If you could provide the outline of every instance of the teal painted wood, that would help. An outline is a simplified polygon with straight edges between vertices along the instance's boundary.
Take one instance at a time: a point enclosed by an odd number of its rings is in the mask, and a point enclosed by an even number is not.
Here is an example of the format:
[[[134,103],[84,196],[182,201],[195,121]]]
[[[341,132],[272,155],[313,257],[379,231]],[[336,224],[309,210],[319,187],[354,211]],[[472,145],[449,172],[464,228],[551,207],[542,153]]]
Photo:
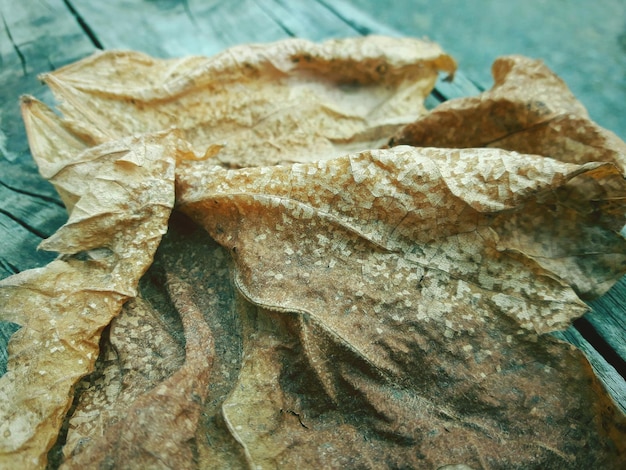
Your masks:
[[[217,0],[212,1],[192,0],[185,2],[136,2],[134,7],[123,0],[113,0],[105,3],[86,0],[73,0],[77,12],[91,28],[102,45],[108,49],[134,49],[159,57],[172,57],[184,55],[212,55],[228,47],[238,44],[275,41],[289,37],[299,37],[317,41],[334,37],[359,36],[359,32],[322,4],[315,1],[243,0],[226,2]],[[125,24],[120,25],[114,12],[124,10]]]
[[[37,75],[86,56],[99,47],[110,49],[136,49],[158,57],[170,57],[193,54],[211,55],[235,44],[273,41],[292,36],[317,40],[366,34],[401,35],[398,31],[383,24],[369,13],[380,11],[382,2],[369,1],[367,9],[356,8],[354,2],[342,0],[293,1],[275,0],[201,1],[149,0],[95,2],[88,0],[48,0],[45,4],[34,0],[0,0],[3,22],[0,33],[0,99],[0,279],[21,270],[44,265],[56,255],[34,250],[41,239],[51,234],[66,218],[65,210],[52,187],[39,176],[30,156],[18,105],[19,94],[32,94],[52,105],[51,95],[37,80]],[[626,341],[624,314],[626,303],[626,283],[622,282],[615,290],[593,303],[594,311],[585,317],[622,358],[626,357],[623,348]],[[616,379],[615,370],[574,327],[559,336],[582,349],[607,387],[622,406],[626,406],[626,384]],[[439,81],[434,94],[426,101],[430,108],[441,100],[477,94],[481,89],[459,72],[453,82]],[[0,322],[0,375],[6,364],[6,340],[16,329],[15,325]],[[406,12],[396,11],[399,16]]]
[[[44,265],[56,257],[54,253],[36,251],[42,239],[52,234],[68,218],[65,209],[53,187],[39,175],[30,154],[19,107],[19,96],[25,94],[31,94],[48,103],[53,101],[50,93],[37,79],[38,74],[49,71],[76,60],[92,52],[95,48],[62,0],[49,0],[44,3],[31,0],[24,1],[0,0],[0,103],[0,279],[20,271]],[[0,376],[6,372],[7,354],[7,344],[10,337],[18,328],[16,324],[0,321]]]
[[[572,90],[588,109],[594,120],[626,139],[626,120],[623,115],[626,110],[626,2],[622,0],[569,0],[557,1],[537,0],[515,1],[489,0],[472,1],[456,0],[396,0],[389,2],[370,0],[322,0],[331,4],[349,4],[352,8],[368,12],[381,24],[400,33],[417,37],[427,36],[438,42],[450,53],[458,58],[461,70],[469,77],[486,87],[492,86],[491,65],[498,55],[520,54],[544,60],[546,64],[568,83]]]
[[[132,49],[144,52],[157,57],[171,57],[187,55],[212,55],[230,46],[246,42],[272,41],[286,37],[286,33],[252,0],[246,0],[233,2],[213,1],[196,1],[190,0],[185,2],[169,1],[143,1],[129,2],[121,0],[113,0],[105,2],[95,2],[87,0],[74,0],[72,3],[77,13],[90,28],[98,42],[106,49]]]
[[[575,328],[570,328],[566,331],[553,333],[554,336],[571,344],[579,348],[585,354],[596,374],[618,406],[626,414],[626,382],[613,366],[608,363],[584,338]]]
[[[621,359],[626,359],[626,277],[623,277],[609,292],[600,298],[591,302],[593,310],[586,318],[617,354]]]
[[[91,53],[94,48],[62,0],[51,0],[47,2],[0,0],[0,10],[2,17],[0,28],[0,148],[0,279],[16,272],[45,264],[53,258],[53,254],[37,251],[36,247],[42,239],[52,234],[67,218],[65,209],[52,186],[40,177],[30,154],[19,107],[19,96],[25,94],[32,94],[47,102],[52,103],[51,93],[36,79],[38,74],[52,70]]]

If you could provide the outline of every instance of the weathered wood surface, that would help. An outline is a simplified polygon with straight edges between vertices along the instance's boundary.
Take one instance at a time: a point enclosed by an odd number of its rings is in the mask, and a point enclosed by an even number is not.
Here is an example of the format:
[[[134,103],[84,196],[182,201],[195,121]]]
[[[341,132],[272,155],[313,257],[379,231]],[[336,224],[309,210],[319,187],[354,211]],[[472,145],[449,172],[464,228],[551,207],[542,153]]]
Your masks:
[[[136,49],[158,57],[170,57],[193,54],[210,55],[235,44],[272,41],[288,37],[301,37],[313,40],[373,33],[397,35],[393,30],[378,23],[370,13],[384,6],[373,0],[371,12],[357,9],[346,1],[297,1],[271,0],[203,1],[149,0],[95,2],[88,0],[50,0],[43,2],[32,0],[0,0],[2,20],[0,39],[0,278],[49,262],[55,255],[35,250],[39,242],[52,233],[64,222],[67,214],[53,188],[39,176],[30,155],[19,111],[19,95],[31,94],[48,103],[52,102],[50,94],[37,80],[37,75],[54,69],[92,53],[96,49]],[[626,389],[624,359],[626,355],[626,282],[624,278],[612,291],[592,304],[593,310],[573,327],[558,336],[577,346],[586,354],[597,373],[622,408],[626,410]],[[427,103],[432,106],[445,99],[476,94],[481,90],[460,73],[452,84],[441,81]],[[0,374],[4,373],[6,364],[6,342],[18,326],[0,321]]]
[[[381,6],[374,10],[376,20],[404,34],[416,36],[428,36],[441,44],[447,51],[458,59],[461,69],[476,82],[484,86],[491,86],[490,66],[498,55],[519,54],[541,59],[564,80],[598,123],[626,139],[626,120],[624,116],[626,97],[625,77],[626,73],[626,3],[622,0],[573,0],[557,1],[535,0],[518,1],[482,0],[476,2],[453,0],[395,0],[391,2],[379,2]],[[373,0],[348,0],[351,5],[371,11]],[[331,5],[333,0],[324,0]]]

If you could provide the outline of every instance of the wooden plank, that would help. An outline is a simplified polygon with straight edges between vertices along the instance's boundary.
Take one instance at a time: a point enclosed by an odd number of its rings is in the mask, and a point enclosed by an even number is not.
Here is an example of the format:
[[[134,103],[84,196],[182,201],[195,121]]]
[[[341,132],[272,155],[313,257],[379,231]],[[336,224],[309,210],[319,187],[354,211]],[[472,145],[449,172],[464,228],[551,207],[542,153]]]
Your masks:
[[[324,4],[314,1],[306,2],[291,2],[283,0],[256,0],[260,7],[282,28],[291,36],[303,38],[315,41],[320,41],[331,38],[355,36],[361,35],[358,31],[348,23],[328,9]]]
[[[50,92],[38,82],[37,75],[78,59],[92,52],[94,48],[90,41],[86,40],[82,31],[61,0],[53,0],[43,3],[32,0],[19,2],[1,0],[0,11],[2,22],[0,49],[0,60],[3,66],[0,70],[0,89],[3,93],[0,117],[0,210],[6,217],[2,227],[14,234],[9,241],[5,237],[0,244],[0,264],[9,262],[3,254],[13,255],[15,247],[12,242],[24,228],[39,238],[50,236],[66,218],[65,210],[52,186],[41,178],[31,158],[19,108],[19,95],[32,94],[47,102],[53,101]],[[49,262],[49,255],[42,253],[36,254],[24,253],[24,262],[14,266],[21,270]]]
[[[355,6],[350,2],[342,0],[315,0],[320,4],[333,13],[333,15],[339,18],[347,24],[359,34],[363,35],[376,34],[397,37],[403,35],[395,30],[375,20],[372,16]],[[383,8],[390,8],[390,5],[384,3]]]
[[[30,194],[25,192],[21,192],[11,187],[0,183],[0,200],[3,204],[0,208],[0,213],[4,214],[17,222],[29,231],[40,238],[46,238],[53,234],[58,228],[67,218],[65,207],[57,198],[50,198],[36,194]]]
[[[30,155],[19,107],[19,96],[23,94],[37,94],[43,101],[52,102],[52,94],[37,81],[37,75],[74,61],[92,52],[94,48],[90,41],[85,39],[73,16],[68,12],[62,0],[52,0],[43,4],[32,0],[17,2],[9,0],[0,0],[0,15],[2,19],[0,35],[0,63],[4,64],[0,70],[0,145],[0,186],[17,194],[31,194],[48,198],[58,201],[58,196],[52,187],[40,177]],[[9,206],[3,202],[4,208]],[[64,211],[61,206],[58,211]],[[16,198],[14,202],[21,200]]]
[[[55,232],[59,226],[63,224],[67,218],[65,209],[61,203],[46,197],[19,192],[0,184],[0,200],[2,204],[0,208],[0,276],[4,278],[17,272],[40,266],[49,262],[57,256],[53,253],[36,250],[40,242]]]
[[[212,55],[228,47],[241,43],[274,41],[288,36],[287,32],[282,28],[253,0],[247,0],[231,2],[213,1],[191,1],[184,2],[166,1],[154,2],[142,1],[131,4],[123,0],[113,0],[106,2],[95,2],[88,0],[73,0],[73,5],[78,15],[90,26],[98,40],[106,49],[131,49],[141,51],[157,57],[172,57],[188,55]],[[124,22],[118,20],[123,11]]]
[[[2,253],[0,260],[0,274],[3,278],[32,267],[37,267],[43,264],[46,264],[55,258],[56,254],[48,252],[38,252],[37,248],[42,238],[10,217],[0,212],[0,253]]]
[[[575,328],[570,328],[563,332],[556,332],[551,334],[559,339],[563,340],[579,348],[585,355],[594,371],[618,406],[626,414],[626,382],[616,369],[609,364],[583,337]]]
[[[89,41],[84,41],[82,32],[61,0],[57,0],[44,3],[32,1],[15,2],[2,0],[0,4],[0,14],[2,18],[0,49],[0,60],[3,66],[0,70],[0,89],[2,93],[2,105],[0,109],[0,191],[1,209],[3,213],[2,230],[9,235],[1,237],[0,248],[0,264],[5,268],[2,272],[2,278],[8,274],[7,266],[21,270],[48,262],[51,255],[31,250],[41,239],[54,231],[66,218],[65,211],[54,189],[40,177],[31,158],[19,109],[19,95],[28,93],[48,102],[52,101],[51,94],[37,81],[37,74],[71,62],[91,52],[94,48]],[[28,249],[17,251],[22,238]]]
[[[0,82],[2,93],[2,106],[0,110],[0,140],[3,144],[1,161],[15,161],[19,158],[30,159],[19,112],[19,94],[30,93],[50,102],[52,95],[37,81],[37,74],[54,69],[83,57],[93,51],[93,44],[87,39],[62,0],[52,0],[45,2],[30,0],[17,2],[10,0],[0,0],[0,14],[2,21],[0,35]],[[23,160],[17,164],[24,164]]]
[[[591,302],[593,311],[585,317],[608,344],[623,360],[626,359],[626,275],[607,293],[600,298]],[[626,372],[622,370],[622,376]]]
[[[105,3],[86,0],[74,0],[72,3],[78,15],[90,26],[98,40],[105,48],[134,49],[159,57],[171,57],[194,54],[211,55],[236,44],[274,41],[288,37],[298,37],[318,41],[333,37],[343,37],[359,35],[358,31],[321,2],[290,2],[282,0],[241,0],[229,2],[191,0],[187,2],[140,2],[131,6],[122,0],[115,0]],[[121,25],[118,19],[120,10],[124,11],[125,22]],[[136,30],[141,30],[142,34],[138,35]]]

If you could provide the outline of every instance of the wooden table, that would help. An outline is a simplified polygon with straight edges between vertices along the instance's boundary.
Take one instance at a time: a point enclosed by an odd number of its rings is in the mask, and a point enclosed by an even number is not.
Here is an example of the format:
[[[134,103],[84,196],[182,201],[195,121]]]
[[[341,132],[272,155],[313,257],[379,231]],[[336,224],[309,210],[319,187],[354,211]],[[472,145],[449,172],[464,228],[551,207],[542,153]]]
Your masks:
[[[373,33],[393,35],[398,34],[378,23],[366,12],[358,10],[344,0],[316,0],[287,2],[279,0],[242,0],[194,2],[170,0],[138,1],[111,0],[104,2],[85,0],[19,0],[0,0],[3,25],[0,48],[0,279],[26,269],[44,265],[56,256],[52,253],[36,251],[37,245],[56,230],[66,219],[65,209],[52,186],[40,177],[30,155],[18,105],[19,95],[30,94],[52,105],[51,93],[37,81],[37,75],[57,68],[86,56],[98,49],[136,49],[158,57],[169,57],[195,54],[210,55],[235,44],[273,41],[292,36],[316,40]],[[622,409],[626,410],[626,279],[624,277],[609,293],[592,303],[592,310],[566,331],[557,335],[582,349],[599,376]],[[459,72],[453,83],[440,82],[426,103],[431,107],[446,99],[477,94],[481,90]],[[18,326],[0,321],[0,375],[6,370],[6,342]],[[376,1],[372,0],[372,8],[380,8]]]

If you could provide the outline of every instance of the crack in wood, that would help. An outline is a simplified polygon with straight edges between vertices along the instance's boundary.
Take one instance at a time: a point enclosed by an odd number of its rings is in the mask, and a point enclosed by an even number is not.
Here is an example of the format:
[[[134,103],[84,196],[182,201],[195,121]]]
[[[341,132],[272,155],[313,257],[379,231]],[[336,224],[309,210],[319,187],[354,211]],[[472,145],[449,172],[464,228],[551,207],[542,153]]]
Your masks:
[[[62,0],[70,12],[75,18],[78,24],[83,31],[95,47],[102,50],[105,48],[93,30],[75,8],[72,4],[70,0]]]
[[[296,37],[297,35],[286,25],[282,22],[280,16],[276,14],[274,10],[266,6],[264,2],[256,0],[253,0],[262,11],[271,19],[276,23],[279,28],[283,31],[290,37]],[[282,5],[283,7],[287,7],[287,5]]]
[[[44,201],[55,205],[65,210],[64,204],[55,197],[37,193],[14,187],[8,184],[1,180],[0,181],[0,185],[6,188],[11,191],[24,195],[43,200]]]
[[[11,336],[21,328],[21,326],[15,323],[3,320],[0,320],[0,378],[7,372],[8,352],[8,346]]]
[[[20,272],[21,271],[17,267],[7,260],[0,258],[0,269],[1,269],[11,274],[16,274]],[[1,367],[1,362],[0,364],[0,369]]]
[[[24,55],[21,51],[19,47],[16,43],[12,35],[4,14],[0,13],[0,16],[2,16],[2,21],[8,37],[11,43],[14,50],[20,61],[23,75],[27,75],[26,60]]]
[[[2,208],[0,208],[0,214],[4,215],[21,226],[29,232],[33,234],[42,239],[48,238],[49,234],[46,234],[33,227],[21,220],[19,218]]]
[[[584,316],[574,321],[573,325],[580,334],[616,371],[619,374],[626,380],[626,362],[609,344],[597,331],[591,323]]]

